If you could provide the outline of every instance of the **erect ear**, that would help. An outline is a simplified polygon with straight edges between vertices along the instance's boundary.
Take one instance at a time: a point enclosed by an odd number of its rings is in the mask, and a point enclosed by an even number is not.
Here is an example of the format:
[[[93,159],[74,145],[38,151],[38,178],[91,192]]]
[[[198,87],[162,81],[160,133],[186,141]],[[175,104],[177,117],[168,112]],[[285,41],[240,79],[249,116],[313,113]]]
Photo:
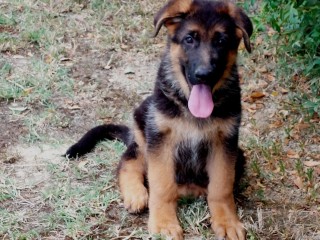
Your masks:
[[[169,34],[173,34],[177,26],[191,10],[193,0],[170,0],[155,16],[154,21],[155,31],[153,36],[156,37],[160,30],[163,25],[168,29]]]
[[[248,52],[250,53],[251,51],[250,36],[252,35],[253,31],[253,26],[251,21],[247,15],[245,14],[243,10],[237,7],[234,7],[234,10],[232,14],[231,15],[235,20],[235,22],[237,26],[241,31],[242,33],[242,37],[244,41],[245,46]]]

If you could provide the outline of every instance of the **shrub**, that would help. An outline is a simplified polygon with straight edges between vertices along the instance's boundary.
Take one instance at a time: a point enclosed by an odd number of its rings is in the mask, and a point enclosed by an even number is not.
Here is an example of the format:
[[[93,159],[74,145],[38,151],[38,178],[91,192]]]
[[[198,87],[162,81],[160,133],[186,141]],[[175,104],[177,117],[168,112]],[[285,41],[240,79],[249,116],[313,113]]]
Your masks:
[[[281,52],[291,57],[292,65],[296,72],[299,71],[308,78],[308,82],[311,92],[311,94],[304,100],[303,105],[311,113],[317,112],[320,115],[320,5],[317,0],[272,0],[268,1],[266,0],[263,3],[263,16],[268,24],[279,33],[275,36],[278,38],[279,45]]]

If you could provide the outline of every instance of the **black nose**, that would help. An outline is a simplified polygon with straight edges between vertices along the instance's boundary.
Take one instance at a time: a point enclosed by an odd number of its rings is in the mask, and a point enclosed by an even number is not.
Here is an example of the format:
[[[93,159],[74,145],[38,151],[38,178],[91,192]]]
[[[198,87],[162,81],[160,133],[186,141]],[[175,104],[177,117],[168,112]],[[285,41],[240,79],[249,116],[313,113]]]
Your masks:
[[[202,82],[207,80],[212,74],[214,70],[214,66],[199,66],[195,71],[195,76],[197,80]]]

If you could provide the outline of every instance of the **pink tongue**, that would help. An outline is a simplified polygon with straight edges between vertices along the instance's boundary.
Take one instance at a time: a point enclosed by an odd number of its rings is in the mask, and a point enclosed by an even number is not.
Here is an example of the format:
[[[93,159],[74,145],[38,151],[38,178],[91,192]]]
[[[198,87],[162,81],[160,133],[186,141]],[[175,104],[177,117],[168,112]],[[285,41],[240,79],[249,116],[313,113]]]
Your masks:
[[[195,117],[200,118],[206,118],[210,116],[213,110],[214,106],[214,104],[212,98],[212,93],[210,87],[204,84],[193,85],[191,92],[188,102],[188,107],[190,111]]]

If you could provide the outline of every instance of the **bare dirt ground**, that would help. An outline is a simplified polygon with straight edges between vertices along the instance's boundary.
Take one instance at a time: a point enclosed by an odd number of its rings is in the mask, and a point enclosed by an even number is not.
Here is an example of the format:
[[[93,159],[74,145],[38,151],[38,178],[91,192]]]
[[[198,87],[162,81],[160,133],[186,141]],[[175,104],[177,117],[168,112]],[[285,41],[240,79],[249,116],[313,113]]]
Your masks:
[[[0,69],[9,62],[11,71],[1,80],[19,87],[21,83],[15,77],[32,71],[35,59],[39,59],[49,65],[59,67],[41,77],[49,78],[62,67],[67,70],[64,82],[72,80],[72,87],[61,86],[55,81],[44,87],[53,90],[47,102],[41,100],[45,95],[34,98],[36,86],[22,85],[24,94],[14,97],[0,97],[0,239],[144,239],[148,237],[146,226],[147,213],[140,215],[129,215],[122,207],[114,174],[123,146],[117,142],[100,144],[93,154],[72,162],[61,156],[71,144],[90,128],[104,122],[120,122],[130,124],[132,109],[151,92],[164,42],[163,36],[144,45],[144,36],[137,42],[123,39],[115,44],[103,44],[103,35],[111,33],[98,32],[91,26],[79,33],[70,28],[65,36],[65,53],[56,58],[45,48],[26,43],[27,47],[1,45]],[[261,33],[253,38],[254,52],[250,55],[240,48],[239,63],[243,93],[243,117],[241,133],[241,145],[247,155],[247,172],[243,182],[244,190],[239,200],[239,212],[248,231],[248,239],[320,239],[320,150],[319,119],[318,115],[308,116],[301,110],[295,99],[295,91],[303,89],[305,79],[297,74],[289,85],[280,79],[282,75],[278,73],[274,49]],[[209,228],[208,210],[203,199],[182,204],[179,214],[187,239],[209,239],[214,237]],[[80,4],[62,7],[50,6],[45,2],[35,5],[37,10],[49,9],[53,13],[86,26],[93,12]],[[147,19],[151,22],[153,8],[160,4],[143,1],[135,4],[138,10],[132,10],[128,4],[122,5],[113,0],[102,19],[108,19],[120,12]],[[21,27],[15,25],[4,28],[1,24],[0,33],[18,35]],[[136,38],[141,29],[137,28],[126,35]],[[14,11],[23,12],[26,6],[17,3]],[[116,23],[122,28],[120,16]],[[1,9],[11,9],[6,3]],[[65,93],[64,88],[73,92]]]

